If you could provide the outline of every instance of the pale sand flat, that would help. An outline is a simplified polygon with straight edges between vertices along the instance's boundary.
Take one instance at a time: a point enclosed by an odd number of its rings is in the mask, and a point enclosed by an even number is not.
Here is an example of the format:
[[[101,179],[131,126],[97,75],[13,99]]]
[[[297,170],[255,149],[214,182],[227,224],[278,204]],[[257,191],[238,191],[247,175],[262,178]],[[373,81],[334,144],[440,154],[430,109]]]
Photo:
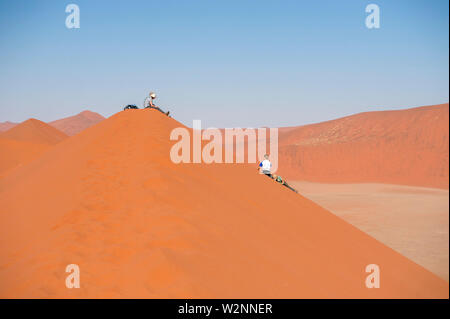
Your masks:
[[[449,281],[449,191],[440,189],[382,184],[332,184],[302,182],[289,182],[302,194],[390,247],[444,279]]]

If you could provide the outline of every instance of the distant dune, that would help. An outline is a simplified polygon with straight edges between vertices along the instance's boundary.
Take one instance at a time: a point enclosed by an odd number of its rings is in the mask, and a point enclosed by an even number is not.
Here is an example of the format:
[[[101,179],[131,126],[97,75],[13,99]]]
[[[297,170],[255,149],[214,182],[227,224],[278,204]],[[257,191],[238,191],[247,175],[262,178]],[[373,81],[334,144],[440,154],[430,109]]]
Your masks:
[[[168,155],[174,142],[169,140],[170,132],[182,124],[154,110],[146,109],[121,112],[55,146],[34,161],[17,169],[0,179],[0,252],[0,297],[51,298],[194,298],[448,298],[448,283],[309,200],[257,173],[252,165],[226,164],[174,164]],[[377,289],[365,288],[366,268],[370,264],[378,264],[381,272],[381,286]],[[66,267],[69,263],[80,266],[81,289],[66,289]]]
[[[28,162],[35,158],[49,148],[54,145],[67,138],[67,135],[59,131],[53,127],[41,121],[34,119],[30,119],[17,125],[5,132],[0,133],[0,152],[1,156],[0,161],[0,175],[9,169]]]
[[[0,122],[0,132],[3,132],[8,130],[17,125],[19,123],[9,122],[11,121],[7,121],[5,122]]]
[[[76,115],[53,121],[48,123],[52,126],[63,132],[69,136],[74,135],[91,126],[96,124],[101,121],[105,119],[103,116],[95,112],[90,111],[86,110]],[[0,132],[4,132],[14,127],[20,123],[14,123],[14,122],[7,121],[0,123]]]
[[[291,179],[321,182],[352,183],[357,182],[374,182],[432,187],[448,189],[449,185],[449,104],[442,104],[395,111],[366,112],[330,121],[297,127],[281,128],[279,135],[279,173]]]
[[[97,113],[89,111],[84,111],[76,115],[47,123],[68,135],[72,136],[91,126],[96,124],[101,121],[105,119],[103,116]]]
[[[29,119],[14,127],[7,131],[0,134],[0,137],[3,138],[20,141],[29,142],[52,145],[57,143],[68,137],[66,134],[47,124],[41,121],[34,119]]]
[[[89,111],[84,111],[76,115],[48,123],[33,119],[27,120],[19,124],[7,121],[0,124],[0,176],[9,169],[26,163],[34,159],[52,146],[58,143],[69,136],[74,135],[91,126],[105,119],[104,117],[97,113]]]

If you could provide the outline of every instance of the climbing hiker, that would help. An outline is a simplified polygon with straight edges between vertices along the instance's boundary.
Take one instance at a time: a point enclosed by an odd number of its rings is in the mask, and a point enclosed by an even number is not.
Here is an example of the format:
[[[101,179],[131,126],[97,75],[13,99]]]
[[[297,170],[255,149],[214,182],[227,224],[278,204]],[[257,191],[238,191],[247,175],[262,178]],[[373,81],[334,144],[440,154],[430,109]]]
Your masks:
[[[274,176],[272,176],[275,181],[285,186],[291,190],[297,193],[298,193],[298,191],[290,186],[281,176],[274,174],[272,175]]]
[[[264,155],[264,159],[259,165],[258,170],[261,170],[263,174],[264,174],[267,176],[272,178],[271,171],[272,164],[271,163],[269,159],[269,155],[267,154]]]
[[[170,113],[170,111],[165,112],[160,109],[159,107],[154,104],[153,100],[156,99],[156,95],[154,92],[150,92],[149,96],[144,100],[144,108],[148,108],[155,109],[167,115],[167,117]]]

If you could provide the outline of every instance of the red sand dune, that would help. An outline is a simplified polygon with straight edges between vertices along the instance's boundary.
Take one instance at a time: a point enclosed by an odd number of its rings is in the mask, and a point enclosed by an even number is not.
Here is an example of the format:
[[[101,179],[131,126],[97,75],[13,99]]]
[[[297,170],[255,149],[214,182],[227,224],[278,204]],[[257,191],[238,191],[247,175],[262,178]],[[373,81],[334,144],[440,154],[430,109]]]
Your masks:
[[[28,162],[35,158],[49,148],[67,137],[68,136],[45,123],[34,119],[29,119],[5,132],[0,133],[0,174],[2,174],[9,169]]]
[[[70,136],[72,136],[91,126],[92,126],[105,119],[103,116],[97,113],[89,111],[84,111],[76,115],[47,123]]]
[[[173,164],[169,157],[170,148],[176,142],[168,140],[171,130],[182,125],[158,112],[147,109],[121,112],[57,145],[35,160],[0,179],[0,253],[0,297],[32,297],[93,298],[97,297],[158,298],[170,297],[245,298],[448,298],[448,286],[446,282],[307,199],[256,173],[254,166],[231,164]],[[365,288],[365,266],[373,263],[381,268],[381,286],[378,290]],[[67,289],[65,285],[67,264],[76,264],[80,267],[81,289]]]
[[[28,162],[35,158],[49,148],[50,146],[46,144],[34,143],[12,140],[8,139],[0,138],[0,176],[9,169]]]
[[[7,131],[0,134],[0,137],[3,138],[20,141],[35,143],[46,144],[52,145],[58,143],[67,137],[67,135],[53,127],[41,121],[34,119],[29,119],[12,128]]]
[[[396,111],[367,112],[321,123],[291,128],[281,128],[279,135],[279,173],[293,180],[303,180],[319,182],[370,182],[400,184],[441,188],[449,188],[449,104],[428,106]]]
[[[11,121],[7,121],[5,122],[1,122],[0,125],[0,132],[3,132],[8,130],[17,125],[18,125],[18,123],[10,122]]]

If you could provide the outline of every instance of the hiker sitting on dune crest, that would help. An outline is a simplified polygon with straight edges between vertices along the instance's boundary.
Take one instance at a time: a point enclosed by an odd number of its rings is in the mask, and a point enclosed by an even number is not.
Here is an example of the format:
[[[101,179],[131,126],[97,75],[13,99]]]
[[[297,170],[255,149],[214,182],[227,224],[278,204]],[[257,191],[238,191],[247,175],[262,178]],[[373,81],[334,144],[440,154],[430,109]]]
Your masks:
[[[144,100],[144,108],[150,108],[155,109],[167,115],[169,115],[170,111],[166,112],[163,112],[159,107],[155,105],[153,101],[156,97],[156,95],[154,92],[150,92],[149,96]]]

